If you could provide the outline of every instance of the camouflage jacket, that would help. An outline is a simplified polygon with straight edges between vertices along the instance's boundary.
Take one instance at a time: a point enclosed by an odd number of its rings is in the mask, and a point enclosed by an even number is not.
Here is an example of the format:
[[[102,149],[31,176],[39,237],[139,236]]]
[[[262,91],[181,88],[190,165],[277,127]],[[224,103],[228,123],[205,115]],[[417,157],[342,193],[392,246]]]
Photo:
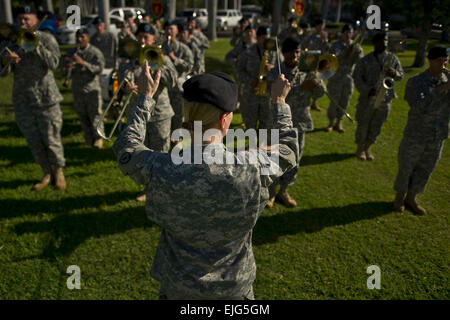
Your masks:
[[[330,53],[335,55],[338,59],[339,64],[336,73],[333,77],[340,78],[345,77],[349,77],[351,78],[356,64],[360,58],[361,59],[364,56],[361,46],[357,45],[354,45],[353,52],[347,55],[347,49],[351,46],[352,42],[348,46],[342,39],[337,41],[332,44],[330,49]],[[359,55],[355,53],[357,49],[361,49],[361,51]]]
[[[381,75],[383,76],[382,72],[385,64],[387,68],[391,67],[395,69],[396,74],[394,77],[394,81],[399,81],[403,78],[404,74],[400,61],[393,53],[384,52],[377,56],[372,52],[363,57],[356,65],[353,75],[355,86],[360,94],[359,101],[365,101],[369,100],[369,93],[371,89],[376,89]],[[394,88],[388,90],[385,101],[391,101],[392,99],[397,97]]]
[[[410,104],[410,110],[408,116],[408,121],[404,133],[404,137],[415,138],[420,141],[429,140],[441,140],[449,138],[450,116],[450,91],[443,93],[439,92],[436,87],[448,82],[450,79],[449,72],[443,73],[439,76],[434,76],[427,70],[408,80],[405,92],[405,100]]]
[[[300,71],[298,65],[292,69],[287,67],[284,62],[281,65],[281,73],[284,74],[291,84],[291,89],[286,100],[287,104],[291,107],[292,116],[294,123],[294,125],[304,132],[312,131],[314,128],[310,112],[308,108],[311,98],[317,99],[323,96],[326,88],[324,83],[321,79],[319,86],[310,91],[300,91],[300,85],[306,80],[314,79],[314,74]],[[267,75],[268,82],[270,87],[271,82],[275,80],[278,76],[278,67],[274,67]]]
[[[248,49],[252,44],[249,44],[244,41],[242,41],[227,53],[225,57],[225,63],[232,66],[236,81],[239,81],[237,74],[237,63],[240,55]]]
[[[10,73],[14,71],[14,81],[12,99],[14,105],[45,106],[53,105],[62,101],[63,99],[56,84],[53,72],[57,67],[61,58],[58,44],[53,36],[45,32],[37,31],[37,35],[39,40],[39,44],[35,50],[31,52],[26,52],[21,48],[17,52],[21,59],[18,64],[9,65],[3,72],[2,77]]]
[[[90,43],[95,46],[103,53],[105,61],[105,68],[110,70],[110,68],[114,69],[118,67],[118,39],[113,33],[105,31],[101,36],[97,33],[92,36]]]
[[[323,40],[321,36],[316,32],[312,33],[304,43],[307,49],[310,50],[320,50],[322,54],[328,53],[328,52],[330,48],[329,42]]]
[[[274,153],[279,156],[278,165],[274,164],[266,154],[257,150],[247,151],[237,155],[229,152],[223,144],[212,145],[213,150],[221,153],[220,158],[229,156],[240,164],[224,164],[208,163],[207,147],[197,146],[205,159],[199,164],[174,164],[170,154],[154,152],[146,148],[143,144],[146,128],[154,102],[151,98],[140,96],[137,106],[133,110],[133,114],[126,127],[115,142],[113,148],[118,160],[120,170],[138,183],[148,185],[148,194],[146,206],[147,217],[162,227],[161,237],[151,271],[152,276],[163,285],[177,291],[180,295],[194,299],[215,299],[244,296],[249,292],[256,275],[256,268],[252,248],[252,231],[269,197],[268,187],[287,170],[295,166],[298,156],[298,132],[292,126],[290,111],[288,104],[277,104],[273,106],[277,129],[280,131],[279,146]],[[269,176],[261,173],[269,166],[274,169]],[[259,161],[248,162],[250,157],[256,157]]]
[[[74,48],[68,51],[67,56],[70,57],[76,53],[86,62],[82,65],[76,64],[73,65],[72,74],[72,88],[73,92],[89,92],[95,90],[101,91],[99,77],[104,67],[105,63],[103,55],[99,49],[89,44],[84,50]]]
[[[210,47],[209,41],[207,37],[203,32],[198,30],[194,30],[193,32],[194,38],[192,39],[196,42],[202,53],[203,54],[206,52],[204,51]]]
[[[171,43],[167,46],[163,46],[164,54],[170,59],[168,56],[169,51],[173,51],[176,59],[172,61],[178,73],[177,90],[183,91],[182,85],[185,81],[188,74],[192,72],[194,65],[194,57],[192,52],[187,45],[178,41],[174,42],[176,43]]]
[[[177,77],[177,73],[173,64],[169,57],[164,57],[164,63],[161,68],[161,72],[160,84],[157,91],[154,96],[156,103],[151,115],[150,121],[158,121],[171,118],[174,114],[167,91],[173,89],[176,85]],[[130,82],[134,82],[136,84],[138,78],[142,70],[141,66],[136,62],[128,62],[120,65],[119,70],[119,83],[126,77]],[[132,108],[137,102],[137,96],[134,95],[130,100],[127,112],[127,115],[130,114]]]
[[[187,43],[184,43],[188,46],[192,53],[194,58],[194,62],[193,69],[191,72],[193,74],[198,74],[201,66],[202,60],[202,51],[198,45],[198,41],[197,43],[194,39],[190,39]]]

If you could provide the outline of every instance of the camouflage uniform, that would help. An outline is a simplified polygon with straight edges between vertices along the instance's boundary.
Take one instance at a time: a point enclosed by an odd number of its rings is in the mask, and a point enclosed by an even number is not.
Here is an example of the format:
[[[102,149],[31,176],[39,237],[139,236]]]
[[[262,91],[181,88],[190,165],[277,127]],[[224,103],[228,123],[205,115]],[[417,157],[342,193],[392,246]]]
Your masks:
[[[164,52],[168,59],[170,59],[168,56],[169,50],[174,52],[176,58],[173,63],[178,73],[177,85],[173,89],[169,90],[169,95],[171,104],[175,115],[172,117],[171,128],[172,131],[181,127],[183,120],[182,106],[183,104],[183,95],[182,97],[183,90],[182,85],[185,81],[188,74],[190,74],[193,68],[194,64],[194,57],[191,51],[188,46],[184,44],[179,41],[174,42],[176,43],[171,43],[167,46],[163,46]]]
[[[247,42],[243,41],[240,43],[232,49],[226,54],[225,59],[226,64],[231,65],[233,68],[234,77],[239,87],[238,101],[243,101],[243,87],[239,79],[237,69],[237,62],[239,58],[239,56],[249,48],[252,44],[248,44]]]
[[[85,61],[85,65],[74,64],[72,71],[72,88],[74,103],[74,108],[80,119],[81,125],[83,129],[85,139],[87,144],[93,144],[99,137],[96,129],[102,115],[102,105],[101,90],[99,78],[105,63],[103,55],[98,48],[89,45],[83,50],[70,49],[67,56],[72,56],[76,53]],[[103,122],[101,122],[100,128],[103,132]]]
[[[363,53],[362,48],[358,45],[353,49],[353,53],[348,55],[346,53],[351,44],[347,45],[344,41],[338,40],[331,45],[330,54],[334,54],[338,57],[339,65],[335,75],[330,78],[327,86],[329,94],[334,101],[339,104],[339,106],[345,110],[347,110],[348,104],[353,92],[354,84],[352,75],[355,65],[359,59],[363,57]],[[335,119],[342,120],[345,116],[343,111],[338,108],[334,103],[330,102],[328,109],[328,117],[330,121]],[[358,56],[355,51],[360,48],[362,50]]]
[[[440,85],[449,81],[449,73],[438,76],[431,75],[428,70],[409,79],[405,92],[405,99],[409,104],[411,108],[409,112],[407,125],[404,131],[404,135],[399,147],[398,160],[399,166],[394,188],[397,192],[405,194],[406,193],[418,194],[424,191],[426,184],[435,168],[440,158],[445,140],[449,138],[450,129],[450,97],[449,92],[445,93],[441,93],[435,88]]]
[[[186,44],[192,52],[194,59],[193,71],[190,73],[193,75],[204,73],[204,69],[201,73],[200,70],[202,70],[202,55],[203,57],[202,51],[198,45],[198,43],[194,39],[190,39]],[[204,61],[203,63],[203,70],[204,68]]]
[[[147,131],[146,137],[144,142],[145,146],[155,151],[162,152],[168,152],[170,147],[170,138],[171,120],[174,114],[170,101],[168,92],[176,86],[177,76],[177,72],[169,57],[165,57],[163,66],[161,68],[161,75],[160,84],[157,91],[153,97],[156,101],[156,105],[152,112],[150,120],[146,125]],[[130,81],[136,82],[142,70],[141,66],[135,62],[129,62],[125,64],[122,64],[119,69],[119,82],[121,82],[125,76]],[[132,107],[136,105],[137,101],[137,96],[133,95],[126,110],[128,118],[130,118]]]
[[[31,52],[25,52],[21,49],[17,52],[21,59],[19,63],[11,65],[4,70],[3,77],[14,71],[14,81],[12,97],[17,125],[26,139],[35,160],[42,168],[44,172],[51,172],[51,166],[65,167],[65,161],[60,132],[63,124],[62,111],[59,104],[63,99],[56,84],[53,72],[57,67],[60,59],[60,53],[58,44],[52,35],[40,31],[36,31],[39,42],[38,48]]]
[[[208,39],[204,33],[198,30],[194,30],[193,33],[194,37],[192,40],[196,42],[200,50],[200,54],[199,67],[198,73],[204,73],[206,72],[205,65],[205,49],[209,49],[210,45]]]
[[[256,96],[255,89],[251,84],[252,80],[257,80],[259,77],[260,66],[264,53],[258,46],[256,42],[248,49],[241,54],[236,67],[237,75],[242,87],[242,100],[240,106],[242,117],[247,129],[256,129],[259,120],[259,128],[271,129],[272,120],[271,115],[269,98],[267,92],[265,96]],[[277,65],[276,51],[269,51],[268,64]]]
[[[233,32],[232,39],[230,40],[230,44],[232,47],[236,47],[237,46],[243,42],[244,42],[245,37],[244,36],[244,32],[243,32],[239,34],[235,34],[237,33]]]
[[[280,179],[279,183],[282,188],[286,188],[295,183],[298,168],[304,149],[306,132],[311,132],[314,128],[313,123],[308,106],[311,98],[320,98],[325,93],[325,86],[322,80],[319,86],[310,91],[301,91],[300,86],[303,82],[314,78],[314,74],[301,71],[298,66],[291,69],[286,66],[284,62],[281,65],[281,73],[284,74],[291,84],[291,90],[286,99],[286,103],[291,107],[293,126],[298,129],[299,156],[297,166],[286,172]],[[267,76],[269,84],[278,78],[278,68],[274,67],[268,74]]]
[[[118,66],[118,40],[116,36],[110,32],[106,31],[100,35],[97,33],[92,36],[90,43],[98,48],[103,54],[105,61],[105,69],[116,69]]]
[[[321,36],[316,32],[312,34],[311,34],[305,42],[305,48],[308,48],[308,50],[320,50],[322,55],[328,52],[330,48],[329,42],[323,40]]]
[[[391,103],[392,99],[397,97],[394,89],[388,90],[380,106],[376,109],[373,108],[372,98],[369,98],[369,93],[371,89],[376,89],[380,75],[383,76],[382,72],[385,61],[393,61],[391,65],[386,67],[391,67],[395,69],[395,75],[394,80],[399,81],[403,78],[404,72],[398,58],[394,55],[390,58],[391,53],[384,52],[376,57],[373,51],[365,56],[357,63],[353,75],[356,88],[360,93],[355,117],[357,122],[357,127],[355,135],[355,142],[359,145],[370,145],[374,143],[381,132],[382,126],[387,119],[390,111]]]
[[[296,165],[298,153],[297,132],[292,126],[288,104],[275,104],[273,108],[276,121],[276,128],[280,130],[279,165],[273,175],[262,175],[262,168],[267,166],[261,163],[249,164],[249,155],[258,156],[258,151],[254,150],[237,155],[231,154],[232,159],[245,159],[247,164],[209,164],[205,161],[198,165],[184,164],[174,164],[171,159],[171,155],[150,151],[142,145],[146,130],[145,126],[149,119],[154,101],[150,98],[141,96],[126,129],[120,134],[113,147],[118,159],[120,170],[138,183],[148,185],[146,209],[148,217],[163,228],[151,271],[151,275],[161,283],[161,293],[172,299],[254,299],[252,285],[256,276],[256,267],[252,249],[252,231],[269,197],[267,187],[285,171]],[[231,155],[223,144],[215,144],[214,149],[225,157]],[[203,148],[203,157],[207,159],[209,154]],[[264,160],[269,160],[261,153]]]

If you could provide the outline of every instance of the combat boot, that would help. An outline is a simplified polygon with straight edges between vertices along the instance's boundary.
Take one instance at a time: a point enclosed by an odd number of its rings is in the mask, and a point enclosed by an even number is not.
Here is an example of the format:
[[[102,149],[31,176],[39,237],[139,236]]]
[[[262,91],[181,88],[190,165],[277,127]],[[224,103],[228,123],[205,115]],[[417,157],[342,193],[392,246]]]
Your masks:
[[[44,173],[44,175],[40,182],[37,183],[33,185],[33,190],[36,191],[40,191],[49,185],[51,181],[51,174],[49,173]]]
[[[359,157],[359,159],[364,161],[365,159],[366,161],[366,155],[364,150],[364,146],[362,145],[358,145],[357,148],[356,155],[358,159]]]
[[[346,131],[344,130],[342,125],[343,121],[341,118],[340,120],[338,120],[334,128],[337,132],[342,133],[343,133]]]
[[[64,176],[62,167],[56,167],[54,175],[55,188],[58,190],[65,190],[67,186],[66,183],[65,177]]]
[[[103,147],[103,139],[99,138],[98,139],[97,138],[93,144],[93,148],[94,147],[98,149],[102,149]]]
[[[293,199],[291,197],[287,191],[287,189],[286,188],[282,188],[277,195],[278,200],[282,202],[285,206],[292,208],[297,206],[297,202]]]
[[[274,196],[272,197],[268,200],[268,201],[266,205],[267,208],[272,208],[274,205],[275,200],[275,196]]]
[[[375,158],[370,149],[371,145],[369,143],[367,146],[366,144],[365,151],[366,159],[370,161],[374,160]]]
[[[403,193],[397,192],[396,195],[394,202],[394,210],[397,212],[404,212],[405,208],[404,202],[405,194]]]
[[[333,121],[330,121],[329,125],[328,126],[325,130],[328,132],[329,132],[333,131],[334,127],[333,125]]]
[[[317,106],[316,102],[313,102],[310,107],[311,110],[317,111],[319,112],[323,110],[321,108]]]
[[[427,212],[423,207],[418,204],[416,200],[416,196],[408,193],[405,199],[405,205],[411,209],[415,214],[422,215],[426,215],[427,213]]]
[[[139,202],[146,202],[146,189],[145,189],[137,195],[136,200]]]

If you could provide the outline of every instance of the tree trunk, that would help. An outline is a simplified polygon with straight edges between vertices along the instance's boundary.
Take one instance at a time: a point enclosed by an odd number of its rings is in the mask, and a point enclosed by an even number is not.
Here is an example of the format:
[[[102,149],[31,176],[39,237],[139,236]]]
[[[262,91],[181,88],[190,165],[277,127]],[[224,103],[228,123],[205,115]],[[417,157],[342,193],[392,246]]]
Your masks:
[[[217,0],[208,0],[208,37],[210,41],[216,41],[217,39],[216,21],[217,9]]]
[[[327,0],[323,0],[322,5],[323,20],[326,21],[328,14],[329,1]]]
[[[169,0],[167,1],[168,11],[168,18],[171,19],[175,19],[176,15],[176,1],[174,0]]]
[[[9,0],[1,0],[1,9],[3,10],[0,10],[0,22],[8,23],[9,24],[13,24],[13,18],[11,6],[11,1]]]
[[[417,47],[415,59],[413,64],[412,67],[423,67],[425,64],[425,59],[428,46],[428,41],[431,31],[431,24],[432,26],[431,20],[427,20],[422,24],[420,33],[419,38],[418,49]]]
[[[336,21],[334,22],[338,23],[340,22],[341,14],[342,4],[342,0],[338,0],[338,3],[336,17]]]
[[[109,1],[105,0],[98,0],[98,15],[102,18],[105,23],[106,28],[104,29],[107,31],[109,31],[110,24],[109,13]]]
[[[279,0],[275,2],[273,10],[273,17],[272,32],[272,36],[275,36],[279,34],[280,30],[281,18],[283,2],[282,0]]]
[[[51,0],[44,0],[43,3],[44,10],[46,10],[54,13],[53,6],[53,4]]]

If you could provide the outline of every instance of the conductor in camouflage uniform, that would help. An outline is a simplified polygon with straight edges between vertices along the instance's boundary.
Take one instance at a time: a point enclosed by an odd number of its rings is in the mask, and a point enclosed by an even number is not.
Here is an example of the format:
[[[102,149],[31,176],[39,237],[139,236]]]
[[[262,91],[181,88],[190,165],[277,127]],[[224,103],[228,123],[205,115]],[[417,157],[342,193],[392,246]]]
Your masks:
[[[243,120],[247,129],[267,129],[271,128],[272,120],[268,93],[260,96],[256,95],[256,89],[258,85],[258,81],[260,74],[260,67],[265,55],[264,44],[266,39],[270,37],[270,28],[264,26],[260,26],[257,31],[257,42],[240,55],[236,66],[237,76],[242,86],[243,93],[240,108]],[[272,50],[267,52],[268,54],[266,63],[264,67],[264,75],[273,68],[277,61],[276,51]],[[267,81],[264,76],[262,81]]]
[[[6,52],[1,59],[2,77],[14,71],[14,81],[12,97],[17,125],[26,139],[35,160],[41,167],[44,173],[43,178],[33,186],[34,190],[39,191],[46,187],[53,180],[57,189],[66,189],[66,183],[63,170],[65,162],[63,147],[60,134],[63,122],[60,103],[63,99],[56,84],[53,72],[58,66],[60,58],[60,53],[58,44],[52,35],[45,32],[35,31],[39,42],[36,47],[15,48],[18,50]],[[31,6],[23,6],[17,9],[17,21],[20,28],[35,30],[39,23],[35,8]]]
[[[370,149],[371,145],[375,143],[377,138],[381,132],[382,127],[388,117],[391,106],[391,101],[397,96],[393,88],[387,89],[379,106],[375,109],[374,104],[376,96],[380,91],[380,81],[386,77],[390,77],[395,81],[399,81],[403,78],[404,74],[400,61],[393,53],[386,52],[387,44],[387,38],[385,32],[379,32],[373,36],[374,51],[373,51],[362,58],[356,65],[353,75],[356,87],[360,94],[356,109],[356,116],[357,126],[355,136],[355,141],[357,145],[356,156],[362,160],[373,160],[374,156]]]
[[[450,118],[450,74],[446,67],[448,63],[448,53],[446,48],[437,46],[431,49],[428,54],[429,68],[425,71],[409,79],[405,91],[405,99],[410,106],[407,123],[398,153],[398,173],[395,181],[394,188],[397,193],[394,203],[395,211],[403,212],[406,204],[415,214],[423,215],[428,212],[417,203],[416,195],[423,192],[430,177],[439,162],[445,140],[449,138]]]
[[[276,194],[276,183],[270,189],[270,199],[267,204],[269,208],[273,206],[275,198],[288,207],[293,207],[297,206],[297,202],[290,196],[287,190],[287,188],[295,183],[299,165],[304,150],[306,133],[314,129],[313,123],[308,106],[311,98],[320,98],[325,93],[325,86],[322,80],[315,78],[314,73],[301,71],[299,67],[299,62],[301,55],[301,43],[296,39],[288,37],[282,44],[282,50],[284,61],[281,65],[281,73],[291,84],[292,88],[285,100],[291,109],[293,125],[298,131],[299,156],[297,165],[281,176],[278,182],[280,186],[280,190]],[[267,75],[269,84],[276,80],[279,75],[278,67],[274,67]]]
[[[165,24],[165,30],[167,39],[170,35],[170,42],[164,44],[162,48],[166,57],[168,57],[173,63],[178,73],[177,85],[173,89],[169,90],[169,95],[173,110],[175,114],[172,119],[171,128],[172,131],[182,127],[181,126],[183,121],[182,109],[183,101],[182,95],[183,91],[182,85],[192,71],[194,66],[194,57],[188,46],[177,40],[177,37],[179,32],[178,27],[174,20],[168,20]]]
[[[103,141],[97,132],[97,124],[99,128],[103,133],[102,106],[101,90],[99,78],[105,63],[103,55],[100,50],[89,43],[90,39],[87,28],[82,28],[77,31],[76,36],[78,47],[70,50],[67,56],[71,59],[66,65],[66,71],[71,72],[72,78],[72,88],[74,103],[74,108],[80,119],[86,143],[100,149],[103,147]]]
[[[330,96],[334,102],[330,102],[327,113],[329,121],[327,131],[332,131],[333,129],[341,133],[345,132],[344,131],[342,124],[343,123],[344,113],[347,109],[351,97],[353,93],[354,84],[352,75],[354,70],[355,65],[359,59],[363,57],[363,50],[359,44],[354,44],[352,40],[353,33],[353,29],[351,25],[347,24],[342,28],[342,38],[331,45],[330,53],[337,56],[339,63],[336,73],[329,79],[327,87]],[[339,106],[339,107],[335,105],[336,102]]]
[[[215,133],[207,140],[193,145],[183,152],[192,154],[187,162],[176,164],[170,155],[149,150],[143,144],[146,133],[146,127],[155,103],[152,97],[158,86],[158,74],[153,81],[148,70],[139,80],[138,85],[141,94],[125,129],[113,145],[121,171],[137,182],[148,186],[149,197],[146,206],[147,217],[163,228],[151,270],[151,276],[161,283],[160,299],[254,299],[252,284],[256,276],[256,267],[252,249],[252,231],[268,199],[268,186],[287,170],[296,165],[298,156],[297,133],[292,126],[289,106],[284,102],[290,87],[288,81],[281,77],[272,87],[272,99],[276,128],[280,133],[279,146],[271,153],[279,159],[277,166],[266,153],[254,149],[237,155],[228,150],[222,142],[231,122],[237,101],[237,86],[228,75],[220,72],[193,76],[184,85],[184,96],[189,103],[187,122],[204,121],[214,115],[209,122]],[[213,153],[223,161],[228,161],[221,164],[210,162]],[[198,165],[188,162],[198,155],[204,159]],[[248,161],[252,156],[263,161]],[[267,166],[273,170],[263,170]]]
[[[150,119],[146,126],[147,132],[144,142],[145,147],[158,152],[168,152],[170,147],[171,120],[174,114],[170,101],[168,92],[176,87],[178,75],[174,65],[168,57],[164,57],[163,63],[160,67],[161,73],[160,84],[156,92],[153,97],[156,103],[151,115]],[[126,63],[121,65],[119,69],[119,82],[126,78],[129,83],[126,88],[127,92],[133,94],[127,108],[127,116],[130,117],[132,108],[137,103],[137,90],[136,81],[143,68],[139,65],[139,61],[131,60]],[[140,45],[147,46],[154,45],[156,41],[155,29],[149,24],[139,24],[136,35]],[[137,198],[138,201],[145,201],[146,197],[146,193],[140,193]],[[153,75],[156,72],[152,71]]]

